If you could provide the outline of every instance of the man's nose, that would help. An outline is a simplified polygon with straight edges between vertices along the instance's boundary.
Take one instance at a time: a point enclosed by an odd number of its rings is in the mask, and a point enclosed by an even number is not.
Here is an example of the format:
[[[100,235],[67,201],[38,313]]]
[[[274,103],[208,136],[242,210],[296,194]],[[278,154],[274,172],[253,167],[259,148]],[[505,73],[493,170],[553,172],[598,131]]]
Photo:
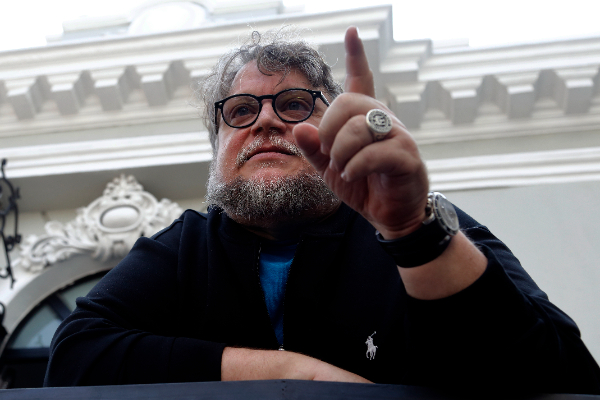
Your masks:
[[[271,130],[279,130],[282,132],[284,132],[286,128],[286,124],[279,118],[274,109],[274,105],[272,99],[264,99],[262,105],[262,109],[259,115],[257,120],[253,126],[258,130],[266,130],[267,132]]]

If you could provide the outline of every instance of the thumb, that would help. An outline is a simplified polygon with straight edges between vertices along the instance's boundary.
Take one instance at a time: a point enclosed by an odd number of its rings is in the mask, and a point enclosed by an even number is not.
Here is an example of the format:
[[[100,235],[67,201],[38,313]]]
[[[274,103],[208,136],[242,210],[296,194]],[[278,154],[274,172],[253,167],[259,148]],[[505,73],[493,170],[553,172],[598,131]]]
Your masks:
[[[374,98],[375,94],[373,74],[370,69],[368,61],[362,41],[358,35],[358,29],[355,27],[349,27],[346,32],[345,40],[346,58],[346,72],[345,91],[348,92],[360,93]]]
[[[320,175],[322,175],[329,164],[330,157],[322,153],[321,150],[321,144],[318,133],[318,128],[308,123],[302,123],[295,126],[293,130],[293,134],[297,144],[305,157],[310,162]]]

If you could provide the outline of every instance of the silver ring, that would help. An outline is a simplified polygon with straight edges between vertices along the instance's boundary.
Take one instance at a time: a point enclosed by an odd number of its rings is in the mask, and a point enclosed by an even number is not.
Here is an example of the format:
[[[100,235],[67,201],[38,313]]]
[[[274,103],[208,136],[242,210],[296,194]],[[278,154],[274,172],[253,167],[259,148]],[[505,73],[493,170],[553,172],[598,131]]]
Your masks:
[[[374,141],[379,141],[384,139],[388,135],[392,128],[392,120],[390,116],[384,111],[380,109],[371,109],[366,115],[366,123],[369,130],[373,136]]]

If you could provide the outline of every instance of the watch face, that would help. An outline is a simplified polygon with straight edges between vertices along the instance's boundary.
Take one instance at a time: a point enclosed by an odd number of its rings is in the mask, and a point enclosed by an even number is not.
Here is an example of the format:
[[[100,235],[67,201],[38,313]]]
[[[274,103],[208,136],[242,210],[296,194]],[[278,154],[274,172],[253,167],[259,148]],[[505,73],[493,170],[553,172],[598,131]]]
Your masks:
[[[452,235],[456,234],[459,228],[459,221],[454,207],[443,195],[439,194],[435,199],[435,204],[434,209],[442,225],[447,232]]]

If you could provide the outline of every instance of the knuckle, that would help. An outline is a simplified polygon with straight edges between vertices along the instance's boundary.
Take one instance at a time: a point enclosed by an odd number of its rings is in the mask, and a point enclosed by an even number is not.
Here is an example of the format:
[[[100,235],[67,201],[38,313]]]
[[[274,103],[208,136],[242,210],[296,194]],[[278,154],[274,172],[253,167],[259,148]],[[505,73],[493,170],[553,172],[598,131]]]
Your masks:
[[[344,110],[346,108],[353,103],[353,94],[349,92],[345,92],[336,97],[334,101],[338,107],[343,107]]]
[[[362,115],[354,115],[348,122],[348,124],[351,130],[355,136],[364,136],[364,134],[366,130],[366,126],[365,117]]]

